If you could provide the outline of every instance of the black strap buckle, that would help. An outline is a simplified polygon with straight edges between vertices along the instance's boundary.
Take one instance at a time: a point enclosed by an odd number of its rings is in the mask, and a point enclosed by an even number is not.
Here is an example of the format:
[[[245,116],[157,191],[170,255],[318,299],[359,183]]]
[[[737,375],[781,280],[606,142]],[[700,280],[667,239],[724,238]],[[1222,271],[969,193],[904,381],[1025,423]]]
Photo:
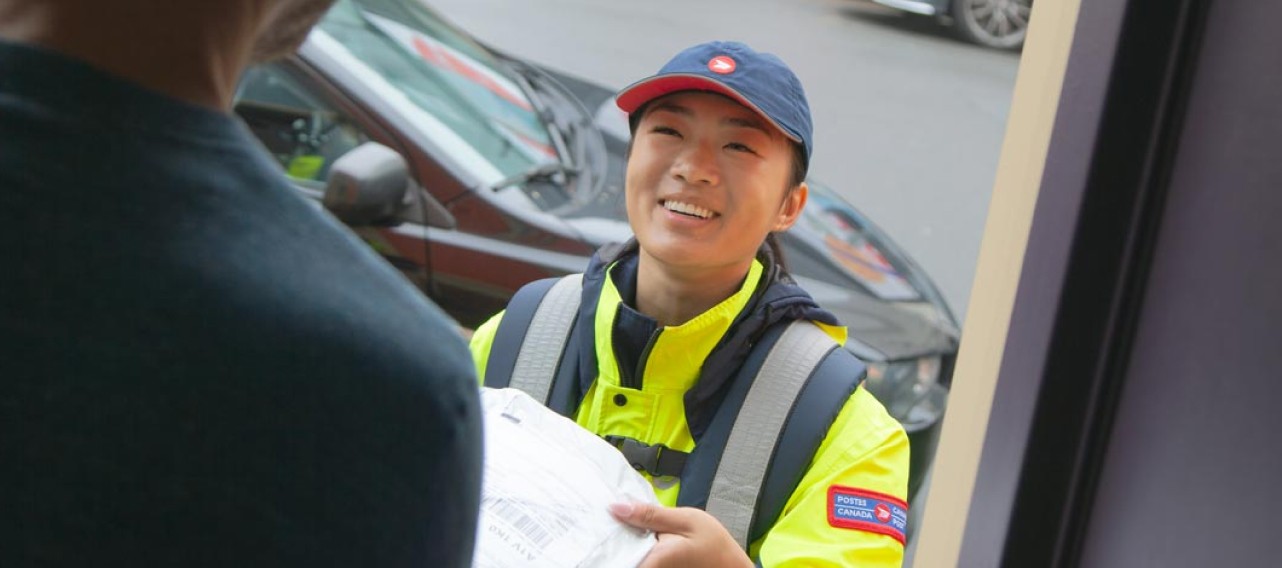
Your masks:
[[[688,453],[671,449],[661,444],[645,444],[629,437],[611,435],[603,437],[606,441],[621,451],[628,462],[634,469],[648,473],[652,476],[680,476],[689,455]]]

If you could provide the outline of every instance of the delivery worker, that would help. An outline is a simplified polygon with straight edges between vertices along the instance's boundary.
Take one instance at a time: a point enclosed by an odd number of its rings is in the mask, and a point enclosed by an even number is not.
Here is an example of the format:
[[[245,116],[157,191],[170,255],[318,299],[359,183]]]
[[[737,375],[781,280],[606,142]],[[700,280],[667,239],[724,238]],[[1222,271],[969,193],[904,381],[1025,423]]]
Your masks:
[[[619,447],[650,480],[663,507],[618,503],[610,509],[623,522],[655,531],[660,539],[642,566],[895,566],[902,564],[909,448],[904,430],[856,380],[835,401],[833,414],[818,431],[815,450],[799,457],[786,457],[796,444],[779,441],[787,433],[737,437],[768,445],[756,457],[734,449],[738,421],[730,434],[717,434],[719,419],[730,405],[741,421],[751,401],[772,400],[771,383],[801,365],[804,379],[814,368],[797,363],[818,347],[818,361],[844,360],[848,380],[862,375],[863,366],[841,348],[847,331],[796,285],[782,267],[771,235],[793,225],[807,200],[806,173],[812,150],[812,122],[800,81],[780,59],[735,42],[711,42],[683,50],[655,75],[629,86],[617,95],[617,105],[628,114],[632,134],[625,183],[627,215],[636,239],[598,251],[582,278],[571,277],[574,325],[556,359],[546,366],[548,404]],[[759,516],[762,500],[753,496],[739,515],[709,494],[743,489],[731,464],[756,459],[775,469],[796,468],[798,481],[790,479],[769,524],[748,539],[738,526]],[[506,309],[476,330],[471,345],[480,376],[491,386],[508,386],[508,368],[496,373],[497,358],[513,359],[505,335],[527,333],[553,309],[545,299],[535,314],[514,325],[521,290]],[[712,461],[716,480],[701,480],[697,456],[715,439],[725,452]],[[784,348],[780,328],[810,333],[809,339]]]

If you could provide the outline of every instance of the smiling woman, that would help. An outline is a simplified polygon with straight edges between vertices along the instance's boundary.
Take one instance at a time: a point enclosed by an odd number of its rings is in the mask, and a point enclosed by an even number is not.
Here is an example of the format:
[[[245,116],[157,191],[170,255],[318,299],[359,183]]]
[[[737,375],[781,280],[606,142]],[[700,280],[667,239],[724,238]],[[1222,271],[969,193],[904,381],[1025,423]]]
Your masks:
[[[656,263],[670,270],[696,270],[684,277],[702,281],[699,292],[725,298],[727,289],[736,287],[769,233],[790,228],[806,201],[806,186],[789,187],[793,143],[763,122],[754,112],[722,94],[686,91],[657,98],[642,111],[628,164],[626,183],[629,220],[642,251],[641,264]],[[689,318],[674,313],[672,323],[682,323]],[[694,313],[702,312],[708,306],[700,306]]]
[[[660,535],[643,566],[744,566],[753,561],[770,566],[848,565],[899,566],[908,527],[909,441],[904,428],[861,383],[867,367],[844,348],[848,330],[799,286],[766,246],[767,235],[791,229],[807,201],[808,187],[796,174],[797,146],[808,160],[812,142],[812,119],[800,81],[780,58],[736,42],[708,42],[681,51],[655,74],[624,89],[616,99],[634,127],[624,184],[627,218],[636,238],[599,249],[583,274],[534,282],[520,289],[506,309],[478,328],[470,343],[486,386],[519,388],[619,447],[634,467],[644,473],[662,506],[622,506],[612,509],[618,519]],[[552,354],[547,365],[527,364],[534,351]]]

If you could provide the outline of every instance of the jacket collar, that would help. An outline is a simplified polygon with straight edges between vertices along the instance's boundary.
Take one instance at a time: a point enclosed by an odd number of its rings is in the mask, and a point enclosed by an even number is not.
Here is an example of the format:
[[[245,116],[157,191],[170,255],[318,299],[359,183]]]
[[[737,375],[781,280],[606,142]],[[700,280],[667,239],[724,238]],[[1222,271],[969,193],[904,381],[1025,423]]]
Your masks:
[[[747,304],[703,363],[698,382],[686,392],[684,400],[687,424],[696,443],[710,423],[731,382],[761,336],[773,325],[804,319],[832,326],[840,326],[835,316],[819,307],[807,293],[797,285],[775,260],[768,247],[763,246],[757,257],[763,263],[762,281],[757,286]],[[620,262],[624,273],[635,279],[638,245],[634,238],[625,243],[606,245],[594,255],[583,278],[583,293],[581,307],[576,325],[581,330],[578,352],[579,385],[577,395],[580,403],[597,376],[594,329],[598,303],[611,265]]]

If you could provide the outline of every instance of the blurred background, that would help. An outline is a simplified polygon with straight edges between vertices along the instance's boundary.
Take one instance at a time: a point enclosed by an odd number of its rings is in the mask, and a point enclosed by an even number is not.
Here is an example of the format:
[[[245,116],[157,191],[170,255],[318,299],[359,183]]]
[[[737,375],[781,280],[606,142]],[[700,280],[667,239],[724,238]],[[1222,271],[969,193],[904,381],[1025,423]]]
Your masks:
[[[651,74],[680,49],[710,39],[737,40],[780,56],[791,65],[807,89],[815,124],[816,147],[810,174],[837,190],[884,229],[918,261],[938,285],[960,321],[964,318],[1020,53],[963,42],[960,21],[917,15],[864,0],[655,0],[644,2],[601,2],[593,0],[426,0],[427,4],[492,47],[616,89]]]

